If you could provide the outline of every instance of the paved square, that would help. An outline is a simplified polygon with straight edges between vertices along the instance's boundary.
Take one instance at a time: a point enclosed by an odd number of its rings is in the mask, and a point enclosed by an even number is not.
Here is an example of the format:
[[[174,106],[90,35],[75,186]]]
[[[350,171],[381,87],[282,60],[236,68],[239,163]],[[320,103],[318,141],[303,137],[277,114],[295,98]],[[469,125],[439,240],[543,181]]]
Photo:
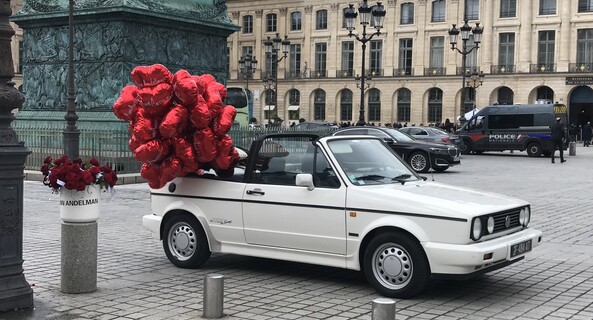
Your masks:
[[[115,197],[103,196],[99,224],[98,275],[98,289],[95,293],[68,295],[60,292],[60,222],[58,210],[58,198],[39,182],[25,182],[24,227],[24,274],[34,290],[35,309],[0,314],[0,319],[200,319],[202,312],[203,277],[211,272],[225,275],[224,319],[370,319],[371,300],[380,296],[366,283],[362,274],[352,271],[265,259],[216,254],[200,269],[192,270],[178,269],[168,262],[161,245],[141,225],[141,216],[149,212],[149,191],[146,184],[118,185]],[[397,301],[397,319],[593,319],[593,149],[578,146],[576,156],[567,156],[568,162],[552,164],[545,158],[531,159],[524,153],[494,153],[464,156],[461,165],[443,173],[426,175],[430,180],[465,187],[476,188],[518,197],[531,202],[533,214],[531,226],[544,231],[544,242],[521,262],[470,281],[433,281],[426,292],[412,299]]]

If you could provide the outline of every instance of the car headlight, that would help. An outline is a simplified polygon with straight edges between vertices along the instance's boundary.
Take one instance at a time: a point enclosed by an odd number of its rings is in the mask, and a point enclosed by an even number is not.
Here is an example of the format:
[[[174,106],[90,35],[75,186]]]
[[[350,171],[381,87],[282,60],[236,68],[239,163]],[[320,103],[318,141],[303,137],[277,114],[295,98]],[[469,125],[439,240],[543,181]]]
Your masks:
[[[471,233],[471,239],[475,241],[477,241],[481,238],[482,234],[482,222],[480,218],[478,217],[477,217],[472,220]]]
[[[519,221],[520,225],[525,226],[526,216],[526,212],[525,208],[524,208],[520,210],[519,215]]]
[[[430,150],[435,153],[440,154],[448,154],[448,149],[444,148],[441,148],[431,147]]]
[[[530,221],[531,215],[530,207],[528,205],[525,209],[525,219],[523,225],[523,226],[527,227]]]
[[[490,216],[487,221],[487,230],[488,234],[489,234],[493,233],[495,225],[494,217]]]

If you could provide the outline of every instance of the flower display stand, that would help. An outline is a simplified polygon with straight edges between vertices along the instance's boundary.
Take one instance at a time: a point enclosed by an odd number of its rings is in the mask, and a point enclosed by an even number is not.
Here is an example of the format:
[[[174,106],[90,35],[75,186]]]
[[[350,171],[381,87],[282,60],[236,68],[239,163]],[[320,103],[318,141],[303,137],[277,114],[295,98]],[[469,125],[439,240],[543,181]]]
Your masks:
[[[60,194],[60,216],[62,220],[61,229],[61,291],[65,293],[87,293],[97,291],[97,266],[98,220],[100,211],[99,204],[99,187],[95,185],[90,185],[83,191],[68,190],[61,187]]]

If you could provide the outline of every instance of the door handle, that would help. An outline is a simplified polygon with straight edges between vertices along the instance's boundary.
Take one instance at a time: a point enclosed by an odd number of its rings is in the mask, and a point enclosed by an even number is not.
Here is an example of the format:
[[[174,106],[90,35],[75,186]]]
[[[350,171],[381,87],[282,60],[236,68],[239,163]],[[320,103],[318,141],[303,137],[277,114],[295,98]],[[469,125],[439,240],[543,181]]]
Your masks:
[[[265,195],[265,192],[264,192],[259,189],[255,189],[257,190],[248,190],[245,192],[249,195],[254,195],[256,194],[261,195]]]

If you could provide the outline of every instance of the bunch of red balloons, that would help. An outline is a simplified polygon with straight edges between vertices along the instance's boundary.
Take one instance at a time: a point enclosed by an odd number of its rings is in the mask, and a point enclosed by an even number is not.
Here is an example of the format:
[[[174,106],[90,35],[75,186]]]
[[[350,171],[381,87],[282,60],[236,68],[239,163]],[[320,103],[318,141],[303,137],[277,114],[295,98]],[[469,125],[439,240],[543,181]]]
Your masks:
[[[136,159],[143,162],[141,174],[148,182],[149,186],[156,189],[160,188],[177,177],[181,177],[191,173],[203,173],[204,169],[214,169],[219,176],[229,176],[233,174],[234,166],[239,160],[239,156],[228,133],[233,124],[237,112],[232,105],[222,105],[226,98],[226,87],[216,81],[212,75],[206,74],[199,76],[191,75],[184,69],[173,74],[161,63],[150,66],[137,66],[130,74],[135,85],[125,86],[113,107],[114,113],[118,118],[130,122],[129,131],[131,137],[128,144]]]

